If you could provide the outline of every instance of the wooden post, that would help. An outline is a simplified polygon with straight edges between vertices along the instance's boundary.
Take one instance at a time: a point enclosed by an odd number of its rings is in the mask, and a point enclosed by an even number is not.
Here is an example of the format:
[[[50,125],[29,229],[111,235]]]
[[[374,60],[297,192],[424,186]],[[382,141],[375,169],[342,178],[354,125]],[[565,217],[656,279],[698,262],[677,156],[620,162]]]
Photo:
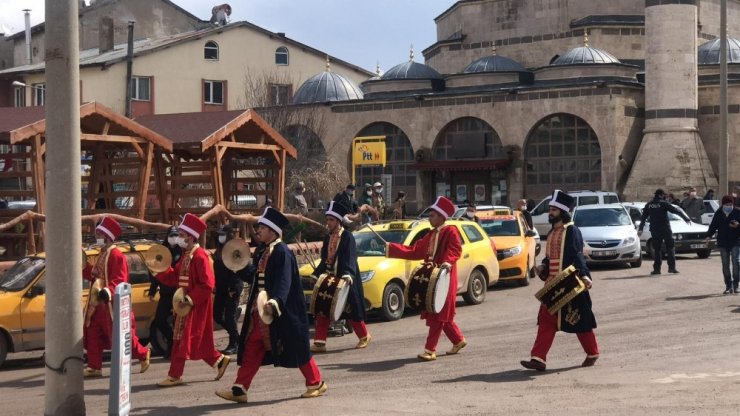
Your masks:
[[[281,156],[279,162],[280,166],[279,177],[279,187],[278,192],[280,204],[280,211],[284,210],[284,197],[285,179],[287,167],[286,158],[286,151],[284,148],[281,152]]]
[[[33,139],[32,146],[33,151],[32,172],[33,184],[37,207],[37,212],[44,214],[45,212],[45,187],[44,174],[43,151],[40,134],[36,134]]]
[[[221,160],[225,152],[226,148],[222,150],[217,144],[214,148],[215,165],[214,174],[214,181],[216,185],[217,189],[216,193],[217,197],[216,204],[225,205],[224,196],[223,182],[222,171],[222,165]]]
[[[155,157],[154,161],[155,165],[155,171],[156,179],[155,177],[156,190],[160,206],[161,222],[165,223],[169,222],[167,206],[168,204],[166,193],[167,185],[166,170],[164,164],[163,156],[161,152],[157,150],[155,153]]]
[[[146,156],[146,160],[144,164],[144,170],[140,176],[139,187],[138,216],[139,219],[144,219],[146,207],[146,203],[151,175],[151,171],[153,159],[154,146],[153,142],[149,142],[147,147]]]
[[[34,219],[28,219],[27,236],[27,254],[33,254],[37,253],[35,240],[34,223]]]

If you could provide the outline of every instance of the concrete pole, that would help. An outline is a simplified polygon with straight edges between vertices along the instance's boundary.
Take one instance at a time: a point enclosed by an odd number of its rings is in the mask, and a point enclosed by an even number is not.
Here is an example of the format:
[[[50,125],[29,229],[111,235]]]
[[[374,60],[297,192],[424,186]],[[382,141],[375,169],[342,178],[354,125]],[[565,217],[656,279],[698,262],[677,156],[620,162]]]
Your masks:
[[[46,107],[46,196],[47,216],[47,233],[45,343],[46,347],[45,392],[45,415],[82,415],[86,414],[82,373],[83,365],[81,290],[81,267],[80,150],[80,119],[78,5],[78,0],[46,0]]]
[[[134,21],[128,21],[128,27],[127,60],[126,73],[126,91],[125,116],[131,118],[132,116],[132,110],[131,106],[132,96],[132,83],[133,81],[132,76],[133,54],[134,32]]]
[[[727,0],[721,0],[720,21],[720,124],[719,151],[719,189],[716,194],[721,198],[724,194],[730,194],[729,185],[728,160],[729,148],[728,125],[728,101],[727,90],[728,86],[727,39]]]

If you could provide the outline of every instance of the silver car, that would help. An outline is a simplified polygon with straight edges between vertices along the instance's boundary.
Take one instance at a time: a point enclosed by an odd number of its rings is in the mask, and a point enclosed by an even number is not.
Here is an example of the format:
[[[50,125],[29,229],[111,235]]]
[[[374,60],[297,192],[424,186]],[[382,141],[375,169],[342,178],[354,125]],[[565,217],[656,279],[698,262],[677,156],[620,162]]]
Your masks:
[[[641,266],[642,261],[640,241],[633,222],[627,210],[620,204],[603,204],[599,205],[586,205],[577,207],[573,214],[573,220],[575,224],[581,231],[584,242],[584,256],[589,264],[605,263],[627,263],[636,268]]]

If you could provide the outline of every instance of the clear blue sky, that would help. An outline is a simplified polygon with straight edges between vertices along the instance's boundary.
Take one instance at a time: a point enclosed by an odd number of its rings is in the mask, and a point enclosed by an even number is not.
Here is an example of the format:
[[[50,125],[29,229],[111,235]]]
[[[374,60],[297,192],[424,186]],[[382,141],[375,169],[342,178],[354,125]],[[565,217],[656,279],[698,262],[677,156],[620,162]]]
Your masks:
[[[383,71],[408,59],[410,45],[413,43],[417,62],[423,62],[421,51],[436,41],[436,29],[433,19],[453,4],[452,0],[242,0],[227,1],[233,8],[232,21],[245,20],[275,32],[284,32],[289,37],[374,72],[378,60]],[[0,31],[14,33],[23,29],[24,22],[22,8],[32,8],[32,25],[44,21],[44,0],[0,0]],[[175,3],[202,19],[209,20],[213,5],[220,4],[225,0],[174,0]]]

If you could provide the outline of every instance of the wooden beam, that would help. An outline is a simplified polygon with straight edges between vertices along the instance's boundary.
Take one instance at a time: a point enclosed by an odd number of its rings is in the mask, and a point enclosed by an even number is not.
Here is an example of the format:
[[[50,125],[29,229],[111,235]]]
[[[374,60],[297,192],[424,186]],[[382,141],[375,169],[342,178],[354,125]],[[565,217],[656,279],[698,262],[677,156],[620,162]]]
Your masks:
[[[106,120],[101,134],[103,135],[107,135],[109,131],[110,127],[110,122]]]
[[[147,155],[143,150],[141,146],[140,147],[138,143],[131,143],[132,146],[136,152],[143,161],[146,161],[147,159]],[[151,145],[151,141],[149,144]]]
[[[245,150],[270,151],[278,151],[283,150],[281,146],[276,145],[262,144],[255,143],[225,142],[220,142],[219,145],[220,146],[231,148],[235,148]]]
[[[146,163],[145,161],[144,171],[139,186],[140,188],[138,206],[138,218],[143,220],[145,212],[151,173],[154,151],[154,144],[149,141],[147,148]]]
[[[277,191],[281,202],[280,209],[282,212],[284,209],[284,190],[285,186],[286,166],[286,160],[287,154],[285,149],[282,149],[281,154],[280,169],[278,170],[279,174],[280,182],[280,187]]]
[[[147,140],[142,138],[133,136],[115,135],[102,135],[82,133],[79,138],[83,141],[95,141],[110,142],[133,143],[147,143]]]
[[[32,145],[34,157],[32,162],[33,180],[33,185],[37,203],[37,209],[39,213],[44,214],[45,212],[45,186],[44,163],[41,151],[41,134],[34,135]]]

